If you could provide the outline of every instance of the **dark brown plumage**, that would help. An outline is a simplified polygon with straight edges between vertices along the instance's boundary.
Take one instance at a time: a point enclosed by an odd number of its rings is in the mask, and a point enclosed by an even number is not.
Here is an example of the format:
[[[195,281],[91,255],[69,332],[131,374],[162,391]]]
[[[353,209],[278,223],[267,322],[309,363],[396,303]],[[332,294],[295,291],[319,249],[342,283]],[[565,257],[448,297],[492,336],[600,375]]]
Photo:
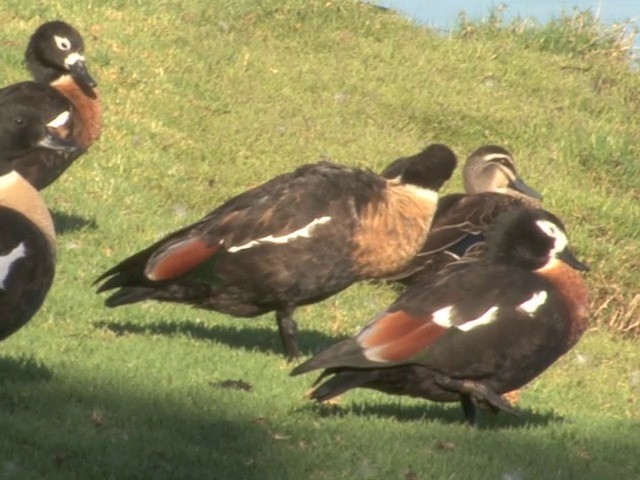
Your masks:
[[[66,103],[64,110],[69,112],[68,119],[57,128],[56,135],[65,138],[71,138],[76,145],[73,152],[54,151],[38,148],[14,154],[11,160],[15,169],[38,190],[44,189],[53,182],[80,156],[97,140],[101,131],[102,117],[100,100],[95,89],[96,83],[88,72],[84,56],[84,44],[81,36],[72,26],[60,21],[43,23],[33,34],[28,44],[25,55],[27,65],[35,81],[22,82],[0,89],[0,96],[12,96],[12,102],[21,103],[27,106],[39,105],[44,108],[57,109],[62,103]]]
[[[59,111],[11,102],[11,96],[0,96],[0,223],[3,227],[0,231],[0,341],[12,334],[29,321],[41,306],[53,281],[56,257],[55,231],[49,211],[37,191],[13,169],[12,159],[16,153],[38,149],[53,149],[64,152],[78,149],[72,141],[56,136],[55,130],[48,125],[66,111],[66,105]]]
[[[335,344],[294,369],[293,376],[317,369],[325,369],[310,397],[322,402],[353,388],[370,388],[393,394],[409,395],[441,402],[461,401],[468,422],[475,423],[477,406],[516,413],[499,395],[523,386],[541,373],[575,344],[586,328],[588,317],[588,296],[586,286],[578,271],[586,269],[569,251],[563,225],[556,217],[542,210],[522,208],[502,215],[497,222],[495,235],[489,238],[487,256],[483,261],[453,265],[424,281],[408,288],[389,308],[361,330],[357,336]]]
[[[286,354],[291,357],[299,354],[293,312],[297,306],[318,302],[346,288],[356,281],[382,277],[403,269],[423,242],[436,206],[437,190],[450,176],[456,164],[455,154],[443,145],[432,145],[398,179],[386,180],[369,171],[345,167],[325,162],[303,166],[290,173],[283,174],[226,202],[200,221],[175,232],[110,269],[97,280],[103,282],[98,291],[117,289],[106,301],[107,306],[117,306],[149,299],[187,304],[242,317],[249,317],[275,311]]]

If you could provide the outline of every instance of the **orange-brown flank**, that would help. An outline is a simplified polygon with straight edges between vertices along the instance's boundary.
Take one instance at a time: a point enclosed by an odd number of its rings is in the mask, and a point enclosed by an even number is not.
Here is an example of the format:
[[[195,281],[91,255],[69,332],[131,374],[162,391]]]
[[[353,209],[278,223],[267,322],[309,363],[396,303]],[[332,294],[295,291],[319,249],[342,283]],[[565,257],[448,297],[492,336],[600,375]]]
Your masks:
[[[360,219],[360,225],[354,236],[355,247],[353,257],[356,272],[364,278],[380,278],[398,272],[416,255],[423,244],[430,226],[437,203],[421,197],[399,185],[394,185],[390,182],[385,197],[382,201],[369,205]]]
[[[92,145],[100,136],[102,125],[102,113],[100,100],[95,90],[92,90],[93,97],[87,96],[76,82],[69,76],[63,76],[59,80],[52,83],[51,85],[62,93],[73,103],[77,117],[74,122],[74,139],[77,141],[81,148],[85,149]]]
[[[586,329],[588,325],[588,302],[589,304],[587,285],[579,272],[560,260],[555,260],[546,266],[536,271],[537,274],[552,282],[561,295],[566,305],[569,316],[570,332],[567,346],[567,350],[575,344]]]

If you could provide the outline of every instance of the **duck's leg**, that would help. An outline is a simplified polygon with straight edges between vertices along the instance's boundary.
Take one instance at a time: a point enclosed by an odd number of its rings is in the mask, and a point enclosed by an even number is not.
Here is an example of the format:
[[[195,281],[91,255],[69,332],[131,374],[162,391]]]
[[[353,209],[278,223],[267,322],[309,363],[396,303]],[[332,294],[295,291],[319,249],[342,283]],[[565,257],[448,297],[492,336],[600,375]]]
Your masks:
[[[460,393],[462,397],[461,402],[465,417],[471,425],[476,425],[476,412],[478,404],[486,404],[495,412],[500,410],[515,416],[520,416],[519,412],[509,404],[499,395],[482,383],[470,380],[459,380],[450,378],[439,374],[434,380],[443,388],[452,391]]]
[[[469,395],[461,395],[461,404],[466,421],[473,427],[477,427],[477,409],[472,399]]]
[[[290,360],[300,356],[301,354],[297,344],[297,325],[293,317],[294,307],[287,306],[276,311],[276,317],[278,325],[280,337],[287,357]]]

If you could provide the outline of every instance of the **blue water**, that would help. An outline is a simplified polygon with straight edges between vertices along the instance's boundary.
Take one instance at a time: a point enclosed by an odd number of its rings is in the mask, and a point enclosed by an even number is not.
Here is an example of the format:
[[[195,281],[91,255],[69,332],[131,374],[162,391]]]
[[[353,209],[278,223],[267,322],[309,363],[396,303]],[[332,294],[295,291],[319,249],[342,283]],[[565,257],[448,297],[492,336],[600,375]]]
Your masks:
[[[505,20],[510,20],[518,17],[523,18],[530,18],[542,23],[565,14],[570,14],[574,11],[574,7],[582,11],[591,10],[603,24],[609,25],[627,23],[640,29],[640,0],[506,0],[502,1],[490,0],[377,0],[373,2],[381,6],[393,9],[415,19],[420,23],[439,30],[448,31],[455,26],[460,12],[464,12],[470,19],[479,20],[486,18],[492,9],[502,4],[506,7],[503,12]],[[640,50],[640,37],[636,37],[635,46],[636,56]]]

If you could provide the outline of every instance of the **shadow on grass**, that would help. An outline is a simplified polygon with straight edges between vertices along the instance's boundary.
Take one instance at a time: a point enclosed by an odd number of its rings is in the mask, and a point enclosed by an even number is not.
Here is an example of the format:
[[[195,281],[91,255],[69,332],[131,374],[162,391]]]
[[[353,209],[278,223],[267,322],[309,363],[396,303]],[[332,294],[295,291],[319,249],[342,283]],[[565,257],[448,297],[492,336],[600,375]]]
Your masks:
[[[52,378],[52,372],[44,365],[31,357],[11,358],[6,358],[0,357],[0,382],[30,382],[47,381]]]
[[[61,212],[54,210],[50,210],[57,234],[61,235],[67,233],[86,228],[94,230],[98,227],[95,219],[90,219],[71,213]]]
[[[46,478],[50,480],[109,479],[199,479],[288,480],[330,478],[400,478],[401,468],[411,464],[419,478],[446,478],[430,475],[434,462],[439,472],[447,471],[461,478],[507,478],[481,475],[496,464],[512,470],[516,464],[539,473],[537,477],[523,470],[521,478],[578,478],[582,479],[629,478],[638,445],[628,424],[612,424],[608,429],[590,428],[588,439],[577,443],[593,452],[596,460],[588,462],[575,453],[576,445],[570,440],[581,433],[553,428],[554,417],[524,410],[525,422],[550,427],[543,432],[532,432],[509,418],[499,428],[489,424],[483,416],[480,430],[463,429],[462,415],[457,405],[381,403],[364,403],[343,408],[310,404],[296,411],[272,412],[268,401],[264,406],[257,388],[250,396],[234,389],[208,387],[205,399],[195,394],[204,378],[180,391],[155,386],[152,380],[131,376],[128,360],[117,376],[101,376],[88,371],[79,376],[70,371],[56,376],[54,381],[13,384],[10,389],[0,383],[0,453],[0,479]],[[0,363],[0,373],[15,366],[34,379],[47,378],[47,369],[28,358]],[[389,462],[389,451],[400,460]],[[181,375],[179,366],[169,375]],[[389,417],[397,419],[398,423],[385,421]],[[145,366],[151,370],[163,364]],[[130,358],[135,369],[135,355]]]
[[[360,403],[352,404],[347,407],[336,405],[319,404],[314,402],[302,408],[301,410],[310,411],[321,417],[344,416],[352,415],[366,417],[377,417],[392,418],[400,422],[438,421],[445,424],[466,424],[460,404],[456,403],[439,404],[425,400],[424,405],[404,405],[397,403],[384,403],[378,404]],[[557,422],[564,421],[563,417],[552,412],[539,412],[529,409],[519,409],[520,417],[502,413],[495,415],[489,412],[479,412],[478,429],[485,430],[511,428],[525,428],[531,426],[544,426]]]
[[[278,478],[278,472],[282,470],[283,454],[273,460],[279,446],[273,444],[268,429],[254,423],[240,412],[219,408],[200,411],[181,407],[178,401],[137,392],[135,388],[114,390],[102,386],[96,378],[94,383],[66,378],[58,382],[50,382],[39,388],[4,390],[0,387],[0,423],[2,427],[0,450],[3,454],[0,477],[4,479],[42,478],[71,480],[93,478],[152,478],[157,480],[179,478],[238,478],[247,479]]]
[[[250,324],[251,319],[236,319],[237,326],[209,325],[192,321],[179,321],[169,320],[143,324],[132,322],[120,322],[100,321],[93,324],[98,328],[107,329],[118,335],[152,335],[175,336],[185,335],[194,339],[222,343],[234,348],[239,348],[249,351],[256,351],[266,353],[283,354],[283,349],[274,320],[273,328],[254,326]],[[345,337],[333,337],[317,331],[311,331],[300,328],[298,332],[298,341],[300,348],[304,353],[309,355],[323,349]]]

